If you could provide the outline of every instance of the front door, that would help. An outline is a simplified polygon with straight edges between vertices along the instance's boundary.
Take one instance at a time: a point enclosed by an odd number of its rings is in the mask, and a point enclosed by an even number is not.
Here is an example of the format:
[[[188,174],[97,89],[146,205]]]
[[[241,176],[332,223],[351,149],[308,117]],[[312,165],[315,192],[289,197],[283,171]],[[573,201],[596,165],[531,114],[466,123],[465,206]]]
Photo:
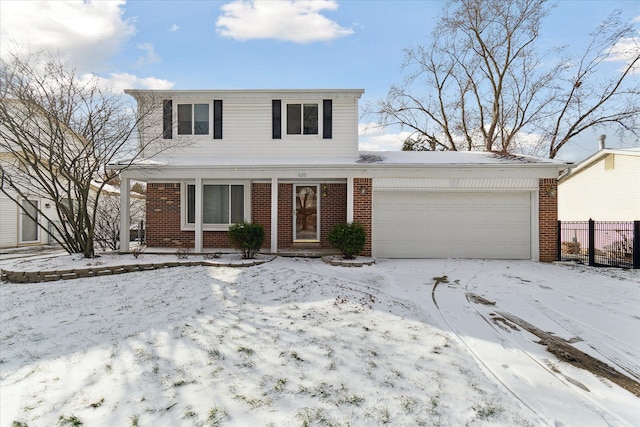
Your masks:
[[[319,241],[319,199],[318,197],[319,185],[300,185],[296,184],[294,187],[295,222],[294,235],[294,241],[298,241],[315,242]]]
[[[38,221],[38,200],[34,200],[24,199],[21,206],[23,210],[20,215],[21,221],[21,237],[20,239],[21,243],[37,242],[39,238]]]

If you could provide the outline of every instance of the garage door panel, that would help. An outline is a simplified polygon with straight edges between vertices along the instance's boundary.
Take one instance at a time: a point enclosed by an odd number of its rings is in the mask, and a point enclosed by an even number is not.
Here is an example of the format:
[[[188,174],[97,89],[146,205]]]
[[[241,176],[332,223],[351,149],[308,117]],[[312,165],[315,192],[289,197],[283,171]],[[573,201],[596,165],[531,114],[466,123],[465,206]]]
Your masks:
[[[439,258],[451,257],[474,258],[531,259],[531,211],[530,192],[458,193],[406,191],[378,191],[374,193],[373,208],[373,243],[374,255],[382,257]]]

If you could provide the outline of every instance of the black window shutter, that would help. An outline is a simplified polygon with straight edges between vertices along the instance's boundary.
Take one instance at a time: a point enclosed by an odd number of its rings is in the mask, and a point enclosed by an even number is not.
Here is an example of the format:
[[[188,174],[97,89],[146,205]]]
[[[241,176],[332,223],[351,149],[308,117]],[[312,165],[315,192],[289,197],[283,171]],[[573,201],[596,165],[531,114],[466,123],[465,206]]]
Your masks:
[[[272,139],[281,139],[281,121],[282,123],[281,114],[281,100],[272,100]]]
[[[332,99],[324,99],[323,102],[323,139],[332,139]]]
[[[163,100],[163,139],[172,139],[172,100]]]
[[[223,100],[214,100],[213,123],[213,139],[222,139],[223,105]]]

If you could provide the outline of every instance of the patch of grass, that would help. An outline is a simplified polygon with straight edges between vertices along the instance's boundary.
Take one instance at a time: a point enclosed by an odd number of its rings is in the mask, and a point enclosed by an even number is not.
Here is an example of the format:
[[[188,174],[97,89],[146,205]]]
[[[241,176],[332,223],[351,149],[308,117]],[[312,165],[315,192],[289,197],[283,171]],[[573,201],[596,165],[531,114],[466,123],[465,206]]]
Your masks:
[[[403,410],[408,414],[414,412],[415,409],[418,403],[418,399],[414,397],[406,396],[401,396],[400,399],[400,405]]]
[[[481,405],[477,406],[472,406],[472,407],[476,413],[476,418],[483,420],[486,420],[495,416],[502,413],[504,409],[500,406],[496,405],[492,402],[486,402]]]
[[[287,358],[299,363],[300,362],[304,362],[304,359],[303,359],[299,356],[297,352],[293,351],[295,352],[281,352],[279,356],[282,357],[287,357]]]
[[[377,405],[372,408],[368,409],[365,414],[366,416],[375,420],[382,424],[388,424],[391,418],[389,409],[385,406],[379,407]]]
[[[11,425],[11,427],[28,427],[27,423],[20,421],[13,421]]]
[[[187,407],[183,416],[183,418],[188,419],[197,417],[197,414],[190,405]]]
[[[131,421],[130,427],[138,427],[139,425],[139,417],[138,415],[134,415],[130,417]]]
[[[340,389],[338,395],[336,403],[339,404],[348,404],[356,406],[359,406],[365,399],[361,396],[355,393],[350,392],[348,388],[343,384],[342,384]]]
[[[281,392],[286,390],[288,380],[286,379],[288,378],[279,378],[277,381],[275,387],[274,385],[274,390],[278,392]]]
[[[97,408],[101,406],[104,402],[104,400],[106,399],[102,398],[98,401],[93,403],[92,402],[89,406],[93,408]]]
[[[243,353],[247,355],[252,355],[255,353],[253,349],[245,347],[239,347],[237,350],[238,352]]]
[[[267,397],[262,398],[245,396],[246,395],[235,394],[234,398],[242,401],[248,405],[253,409],[260,408],[258,407],[266,406],[270,405],[272,401]]]
[[[296,414],[296,418],[301,420],[303,427],[308,427],[313,425],[317,425],[332,426],[336,425],[327,415],[323,409],[319,408],[314,409],[312,408],[303,408],[298,410]]]
[[[216,349],[213,349],[208,351],[208,355],[210,359],[215,360],[223,360],[224,358],[224,357],[220,351]]]
[[[212,427],[216,427],[220,425],[228,416],[228,412],[224,408],[220,408],[215,404],[209,411],[208,416],[206,421],[206,425]]]
[[[74,415],[67,416],[61,415],[58,420],[58,425],[65,426],[71,426],[76,427],[80,426],[84,424],[83,421]]]

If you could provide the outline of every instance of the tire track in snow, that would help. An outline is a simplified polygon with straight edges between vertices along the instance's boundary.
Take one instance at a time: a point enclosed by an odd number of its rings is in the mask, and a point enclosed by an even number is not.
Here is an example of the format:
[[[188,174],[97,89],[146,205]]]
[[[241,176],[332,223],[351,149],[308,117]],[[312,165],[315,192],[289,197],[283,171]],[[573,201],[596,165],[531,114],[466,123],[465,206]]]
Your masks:
[[[463,300],[461,293],[455,291],[443,297],[442,292],[435,293],[440,283],[448,283],[446,276],[436,279],[432,293],[432,299],[436,309],[449,329],[469,351],[480,366],[528,409],[539,418],[541,423],[552,425],[598,425],[611,426],[634,425],[634,422],[621,419],[618,415],[610,413],[605,407],[588,396],[584,385],[554,370],[528,352],[522,345],[497,327],[493,321],[481,312],[466,294]],[[575,408],[571,413],[571,419],[562,421],[562,417],[567,417],[567,407]],[[460,310],[459,304],[464,304],[472,310]],[[485,322],[477,322],[478,317]],[[490,344],[500,342],[500,346]]]
[[[614,338],[610,337],[626,350],[622,352],[612,347],[603,340],[598,338],[599,331],[591,327],[578,319],[568,317],[557,310],[537,300],[529,303],[532,305],[548,318],[572,334],[579,337],[583,342],[606,359],[637,380],[640,380],[640,367],[633,356],[628,344]],[[576,327],[577,323],[582,327]],[[624,357],[627,355],[631,357]]]

